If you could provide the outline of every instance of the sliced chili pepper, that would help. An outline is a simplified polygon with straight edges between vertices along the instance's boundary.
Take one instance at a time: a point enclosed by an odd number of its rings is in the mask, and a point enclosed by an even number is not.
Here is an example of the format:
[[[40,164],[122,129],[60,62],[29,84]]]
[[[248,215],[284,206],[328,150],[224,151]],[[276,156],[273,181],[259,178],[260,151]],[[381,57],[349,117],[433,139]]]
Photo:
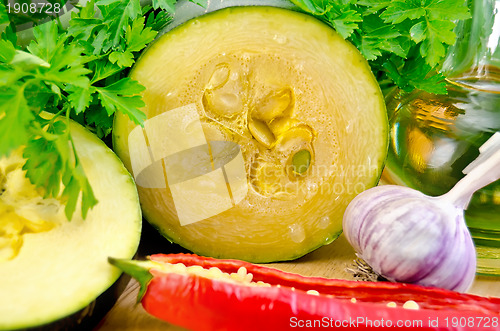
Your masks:
[[[139,299],[147,312],[170,323],[194,330],[287,330],[303,327],[334,328],[399,327],[439,330],[500,330],[500,298],[489,298],[440,289],[407,284],[384,282],[362,282],[314,277],[307,277],[237,260],[222,260],[188,254],[160,254],[150,256],[148,261],[119,260],[110,258],[110,262],[139,280],[141,287]]]

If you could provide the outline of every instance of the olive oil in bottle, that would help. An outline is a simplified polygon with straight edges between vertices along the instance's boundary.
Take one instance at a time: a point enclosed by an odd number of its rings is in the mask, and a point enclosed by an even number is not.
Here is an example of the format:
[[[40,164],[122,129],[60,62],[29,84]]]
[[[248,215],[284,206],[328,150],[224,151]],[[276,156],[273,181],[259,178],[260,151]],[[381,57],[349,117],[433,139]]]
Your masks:
[[[447,95],[437,95],[418,90],[409,93],[396,90],[386,98],[390,125],[390,144],[384,179],[389,182],[409,186],[430,195],[440,195],[452,188],[456,182],[464,176],[462,170],[479,155],[479,147],[495,133],[500,130],[500,20],[498,14],[500,10],[500,0],[473,0],[468,2],[472,15],[471,19],[460,22],[457,26],[457,43],[450,48],[441,69],[447,78]],[[475,242],[478,256],[478,273],[483,274],[500,276],[500,180],[475,193],[465,213],[467,224]]]

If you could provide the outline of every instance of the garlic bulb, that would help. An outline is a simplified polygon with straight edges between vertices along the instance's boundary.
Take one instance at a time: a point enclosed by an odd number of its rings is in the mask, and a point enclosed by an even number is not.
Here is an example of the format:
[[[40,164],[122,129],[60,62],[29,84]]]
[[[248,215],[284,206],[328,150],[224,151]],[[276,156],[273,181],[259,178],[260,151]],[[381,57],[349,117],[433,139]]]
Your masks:
[[[375,272],[392,281],[412,283],[428,286],[434,286],[462,292],[467,290],[474,280],[476,268],[476,259],[475,248],[464,218],[464,211],[473,193],[479,189],[500,178],[500,132],[496,132],[480,149],[480,156],[463,171],[468,174],[447,193],[438,197],[431,197],[411,188],[393,185],[380,186],[367,190],[356,197],[347,208],[343,220],[343,225],[345,236],[361,258],[372,267]]]

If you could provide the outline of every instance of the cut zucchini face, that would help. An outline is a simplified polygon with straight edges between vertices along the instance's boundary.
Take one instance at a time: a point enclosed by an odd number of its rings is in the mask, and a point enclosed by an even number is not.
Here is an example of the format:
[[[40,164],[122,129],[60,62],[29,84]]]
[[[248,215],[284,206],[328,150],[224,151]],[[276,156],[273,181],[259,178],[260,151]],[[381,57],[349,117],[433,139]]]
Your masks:
[[[144,52],[130,75],[146,87],[143,94],[147,119],[144,128],[137,127],[124,116],[116,116],[113,134],[114,149],[136,177],[143,211],[147,220],[169,239],[196,253],[223,258],[236,258],[254,262],[267,262],[293,259],[334,240],[341,232],[342,215],[349,202],[359,193],[377,184],[387,152],[387,119],[383,97],[367,63],[354,46],[343,40],[333,29],[310,16],[285,9],[258,6],[226,8],[191,20],[164,34]],[[219,154],[214,142],[227,142]]]
[[[47,329],[89,329],[90,325],[83,326],[88,320],[106,314],[99,309],[109,308],[119,291],[107,290],[119,279],[120,271],[106,262],[109,256],[133,257],[139,244],[142,218],[137,191],[132,178],[117,156],[100,140],[78,124],[72,123],[70,128],[76,149],[98,202],[84,220],[76,212],[71,221],[67,220],[64,213],[64,203],[57,199],[44,199],[38,189],[30,183],[22,169],[24,161],[20,150],[14,152],[7,158],[0,158],[0,330],[9,330],[43,326]]]

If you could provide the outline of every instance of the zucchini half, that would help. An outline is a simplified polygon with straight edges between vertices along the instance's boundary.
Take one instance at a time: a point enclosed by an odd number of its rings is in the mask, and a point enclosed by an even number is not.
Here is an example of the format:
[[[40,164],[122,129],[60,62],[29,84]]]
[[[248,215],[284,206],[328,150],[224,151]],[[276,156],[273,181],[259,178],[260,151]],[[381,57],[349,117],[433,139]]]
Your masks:
[[[78,124],[72,122],[70,128],[76,149],[95,195],[99,202],[88,214],[85,220],[76,212],[71,221],[67,220],[64,213],[64,203],[57,199],[43,199],[40,193],[27,179],[22,168],[24,161],[21,151],[14,152],[7,158],[0,159],[0,247],[0,330],[35,328],[50,330],[60,329],[81,330],[91,329],[110,309],[127,283],[128,278],[119,278],[122,272],[107,262],[109,256],[115,257],[132,258],[137,250],[141,234],[142,218],[137,191],[132,177],[117,156],[96,136]]]

